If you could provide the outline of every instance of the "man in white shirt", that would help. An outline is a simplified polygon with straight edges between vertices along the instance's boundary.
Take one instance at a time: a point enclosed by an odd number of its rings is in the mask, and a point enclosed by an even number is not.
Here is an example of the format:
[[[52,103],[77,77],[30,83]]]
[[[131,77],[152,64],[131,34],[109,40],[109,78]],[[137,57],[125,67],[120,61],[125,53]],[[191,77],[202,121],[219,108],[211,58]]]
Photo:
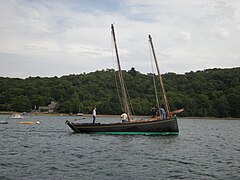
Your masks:
[[[127,114],[124,112],[123,112],[120,117],[121,117],[122,121],[123,122],[127,122]]]
[[[93,110],[93,125],[95,123],[96,117],[96,106]]]

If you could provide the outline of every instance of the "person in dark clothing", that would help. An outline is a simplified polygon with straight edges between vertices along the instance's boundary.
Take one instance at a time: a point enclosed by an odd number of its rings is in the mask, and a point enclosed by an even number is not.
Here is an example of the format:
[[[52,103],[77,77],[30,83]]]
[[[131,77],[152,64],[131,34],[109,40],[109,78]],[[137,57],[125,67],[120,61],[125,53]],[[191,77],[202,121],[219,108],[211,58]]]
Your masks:
[[[156,116],[156,108],[154,107],[152,107],[150,111],[151,113],[152,118]]]

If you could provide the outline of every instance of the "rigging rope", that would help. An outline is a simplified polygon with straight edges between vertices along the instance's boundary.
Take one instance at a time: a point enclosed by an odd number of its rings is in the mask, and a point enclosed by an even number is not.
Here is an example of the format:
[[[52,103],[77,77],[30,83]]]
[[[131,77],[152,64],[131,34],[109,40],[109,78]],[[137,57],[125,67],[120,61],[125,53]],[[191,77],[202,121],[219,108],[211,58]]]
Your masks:
[[[113,40],[112,38],[112,45],[113,43],[115,48],[117,61],[118,69],[119,82],[121,89],[121,96],[122,94],[121,100],[123,108],[125,113],[127,113],[128,117],[129,122],[130,121],[131,115],[131,108],[129,106],[129,97],[128,93],[126,89],[126,87],[123,76],[123,71],[122,73],[119,57],[117,47],[115,34],[113,24],[111,25],[112,31]]]
[[[117,78],[118,80],[116,73],[118,72],[114,70],[116,69],[115,62],[113,54],[113,41],[111,37],[111,43],[112,57],[114,72],[115,82],[117,90],[117,93],[120,104],[122,110],[122,112],[124,108],[123,107],[122,101],[121,98],[119,91],[119,87],[117,81],[118,81]]]
[[[135,116],[135,114],[131,101],[128,91],[126,87],[126,84],[125,87],[128,99],[129,99],[130,109],[130,111],[133,113],[131,115]]]
[[[152,71],[153,83],[154,87],[155,95],[157,106],[158,107],[157,111],[160,111],[160,106],[157,90],[156,85],[154,72],[153,63],[153,59],[151,51],[150,42],[149,44],[149,49],[150,55],[151,65]],[[159,113],[160,115],[160,112]]]

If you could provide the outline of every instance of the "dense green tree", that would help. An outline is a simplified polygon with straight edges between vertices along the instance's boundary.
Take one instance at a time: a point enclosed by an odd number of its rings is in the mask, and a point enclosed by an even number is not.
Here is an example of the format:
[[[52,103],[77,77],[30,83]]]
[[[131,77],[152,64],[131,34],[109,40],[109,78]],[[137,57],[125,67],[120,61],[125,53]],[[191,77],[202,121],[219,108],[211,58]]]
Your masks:
[[[32,108],[31,103],[28,97],[26,96],[21,96],[23,95],[19,96],[18,96],[13,99],[13,103],[11,104],[11,108],[13,111],[22,112],[30,112]]]
[[[98,114],[120,114],[122,110],[120,105],[118,89],[118,72],[112,69],[100,70],[95,72],[79,74],[79,75],[72,74],[68,76],[45,78],[47,77],[30,77],[25,79],[0,77],[0,111],[12,110],[19,111],[29,111],[40,106],[46,106],[52,101],[58,102],[57,112],[66,113],[76,113],[80,111],[87,113],[91,113],[93,107],[97,106]],[[191,72],[183,74],[167,73],[162,75],[163,80],[169,103],[171,110],[182,108],[186,110],[178,116],[203,116],[226,117],[240,117],[240,68],[222,69],[207,69],[203,71]],[[142,74],[133,67],[129,71],[123,70],[123,74],[133,110],[136,115],[148,115],[151,107],[156,105],[153,83],[153,79],[155,79],[157,90],[159,97],[160,106],[164,105],[159,86],[158,78],[152,73],[146,74]]]

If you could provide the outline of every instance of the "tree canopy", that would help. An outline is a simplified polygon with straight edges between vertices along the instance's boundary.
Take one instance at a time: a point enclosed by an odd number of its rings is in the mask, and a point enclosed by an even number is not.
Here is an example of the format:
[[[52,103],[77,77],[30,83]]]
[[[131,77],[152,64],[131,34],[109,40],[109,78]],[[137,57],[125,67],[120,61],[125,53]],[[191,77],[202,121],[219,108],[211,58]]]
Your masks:
[[[107,69],[89,73],[77,74],[59,77],[30,77],[25,79],[0,77],[0,111],[8,111],[10,110],[22,112],[29,112],[33,109],[38,109],[39,106],[46,106],[52,101],[59,102],[56,111],[60,113],[76,113],[80,111],[88,114],[95,105],[99,114],[121,114],[121,108],[117,88],[116,71],[112,69]],[[186,110],[178,116],[195,116],[202,117],[206,116],[213,117],[240,117],[240,85],[239,81],[240,75],[240,68],[222,69],[215,68],[202,71],[190,72],[183,74],[167,73],[162,75],[165,88],[171,111],[172,110],[183,108]],[[149,115],[151,107],[156,105],[153,83],[153,74],[143,74],[139,72],[133,67],[129,71],[123,70],[123,74],[130,99],[130,101],[136,115]],[[160,95],[160,104],[164,103]],[[160,86],[156,80],[157,87]]]

